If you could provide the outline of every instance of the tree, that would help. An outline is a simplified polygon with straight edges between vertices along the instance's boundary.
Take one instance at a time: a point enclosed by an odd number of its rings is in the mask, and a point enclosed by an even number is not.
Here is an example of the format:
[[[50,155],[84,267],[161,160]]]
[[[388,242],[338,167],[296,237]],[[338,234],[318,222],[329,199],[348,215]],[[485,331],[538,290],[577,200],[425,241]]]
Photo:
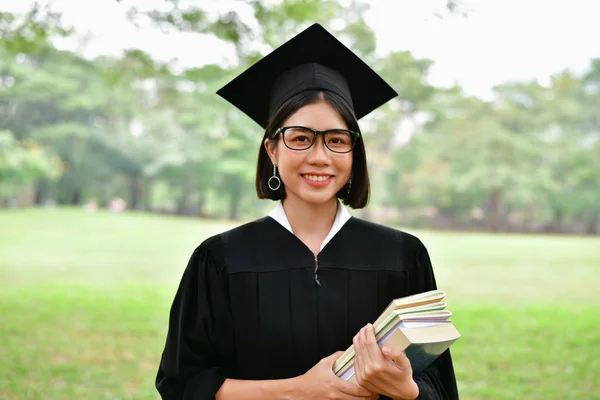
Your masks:
[[[29,183],[41,178],[50,179],[55,179],[61,174],[62,165],[59,159],[48,154],[38,145],[34,141],[28,140],[23,144],[16,140],[11,131],[0,131],[0,207],[4,203],[6,199],[13,197],[17,194],[17,188],[21,185]]]

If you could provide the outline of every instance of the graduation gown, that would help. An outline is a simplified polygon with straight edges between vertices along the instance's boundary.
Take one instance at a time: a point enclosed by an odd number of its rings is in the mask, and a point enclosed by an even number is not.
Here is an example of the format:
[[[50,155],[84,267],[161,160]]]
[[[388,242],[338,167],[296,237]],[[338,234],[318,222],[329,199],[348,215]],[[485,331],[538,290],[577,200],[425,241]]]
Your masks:
[[[409,234],[387,227],[351,217],[315,258],[310,249],[289,231],[271,217],[266,217],[207,239],[194,251],[185,270],[171,309],[167,337],[156,380],[156,388],[164,400],[212,400],[226,378],[250,380],[289,378],[301,375],[311,368],[321,359],[339,350],[346,350],[352,343],[353,336],[366,324],[374,321],[392,299],[437,288],[427,250],[419,239]],[[446,351],[426,370],[414,378],[420,389],[420,399],[457,399],[458,395],[450,352]]]

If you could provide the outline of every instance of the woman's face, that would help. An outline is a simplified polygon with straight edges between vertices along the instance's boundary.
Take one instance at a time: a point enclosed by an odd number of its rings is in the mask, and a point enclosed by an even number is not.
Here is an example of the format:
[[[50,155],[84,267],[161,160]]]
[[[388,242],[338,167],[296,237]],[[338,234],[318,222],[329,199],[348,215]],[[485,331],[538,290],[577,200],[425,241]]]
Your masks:
[[[335,199],[337,193],[348,181],[350,177],[353,157],[352,152],[342,154],[332,152],[325,146],[322,135],[318,135],[316,142],[309,149],[300,151],[288,149],[280,136],[275,145],[265,139],[265,146],[272,162],[277,166],[282,182],[285,186],[287,199],[299,200],[312,205],[322,204]],[[286,120],[282,126],[304,126],[317,130],[338,129],[349,129],[343,119],[333,107],[323,100],[315,103],[304,106]]]

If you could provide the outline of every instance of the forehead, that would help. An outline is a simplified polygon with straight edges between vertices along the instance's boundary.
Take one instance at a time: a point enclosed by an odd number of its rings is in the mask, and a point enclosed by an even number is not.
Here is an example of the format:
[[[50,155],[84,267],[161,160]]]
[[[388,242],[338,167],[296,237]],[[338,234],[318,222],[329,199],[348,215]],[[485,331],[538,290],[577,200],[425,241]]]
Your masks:
[[[284,122],[284,126],[295,125],[307,126],[319,130],[323,130],[337,128],[349,129],[342,116],[326,101],[320,101],[315,103],[309,104],[302,107],[293,114]]]

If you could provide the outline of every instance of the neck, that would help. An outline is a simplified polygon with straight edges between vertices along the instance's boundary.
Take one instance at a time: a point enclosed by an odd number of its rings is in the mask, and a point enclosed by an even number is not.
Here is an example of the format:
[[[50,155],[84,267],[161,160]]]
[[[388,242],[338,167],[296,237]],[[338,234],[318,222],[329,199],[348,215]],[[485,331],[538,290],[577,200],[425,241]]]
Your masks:
[[[294,234],[299,235],[316,235],[325,237],[330,231],[335,219],[337,213],[338,201],[334,198],[326,203],[313,205],[302,202],[295,198],[288,198],[283,203],[283,207]]]

